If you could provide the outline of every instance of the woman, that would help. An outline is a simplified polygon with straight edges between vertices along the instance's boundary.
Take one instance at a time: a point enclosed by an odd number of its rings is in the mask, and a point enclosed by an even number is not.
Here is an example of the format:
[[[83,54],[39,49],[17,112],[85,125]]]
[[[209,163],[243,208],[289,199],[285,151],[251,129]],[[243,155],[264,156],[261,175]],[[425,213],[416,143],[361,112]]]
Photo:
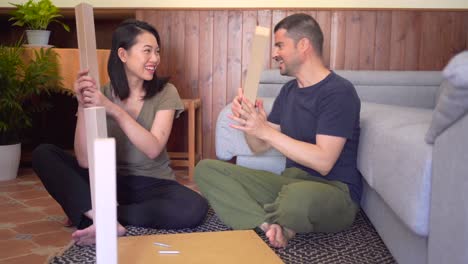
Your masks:
[[[74,144],[76,159],[53,145],[41,145],[33,153],[33,168],[52,197],[59,203],[70,220],[79,229],[72,234],[73,239],[80,245],[93,244],[95,240],[95,229],[92,219],[91,203],[83,109],[87,107],[100,106],[106,108],[108,136],[116,138],[117,166],[118,235],[122,236],[126,233],[125,225],[166,229],[189,228],[200,224],[205,217],[208,207],[206,200],[197,193],[176,182],[173,172],[169,166],[169,159],[165,147],[172,128],[173,121],[184,109],[176,88],[165,78],[157,78],[155,71],[160,61],[160,39],[156,30],[150,25],[144,22],[135,20],[126,20],[113,32],[112,47],[108,63],[108,71],[111,83],[98,90],[94,79],[87,75],[88,71],[79,72],[74,88],[78,102],[77,121]]]

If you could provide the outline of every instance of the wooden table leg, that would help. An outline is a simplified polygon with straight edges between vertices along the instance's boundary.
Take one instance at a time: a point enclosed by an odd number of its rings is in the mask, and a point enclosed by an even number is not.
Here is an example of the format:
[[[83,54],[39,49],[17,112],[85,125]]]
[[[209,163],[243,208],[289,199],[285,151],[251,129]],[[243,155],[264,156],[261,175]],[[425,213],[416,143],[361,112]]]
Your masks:
[[[193,174],[195,163],[195,106],[194,101],[190,101],[188,112],[188,162],[188,166],[189,180],[193,180]]]
[[[203,158],[202,155],[202,115],[201,102],[202,101],[198,100],[199,105],[196,108],[196,123],[197,121],[196,134],[197,132],[196,138],[197,142],[196,143],[196,151],[197,155],[195,161],[196,163]]]

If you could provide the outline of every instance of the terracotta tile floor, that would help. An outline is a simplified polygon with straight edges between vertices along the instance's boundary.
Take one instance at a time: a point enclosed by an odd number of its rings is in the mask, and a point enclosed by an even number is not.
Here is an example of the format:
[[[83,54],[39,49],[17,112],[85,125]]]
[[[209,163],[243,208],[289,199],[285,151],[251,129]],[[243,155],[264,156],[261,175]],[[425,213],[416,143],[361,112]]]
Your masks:
[[[0,264],[25,263],[45,263],[50,255],[58,252],[71,242],[71,234],[75,229],[64,227],[66,217],[61,208],[48,194],[40,181],[31,168],[20,168],[19,174],[17,178],[13,180],[0,182]],[[187,172],[183,170],[176,171],[177,180],[181,183],[193,189],[196,189],[194,183],[187,179]]]

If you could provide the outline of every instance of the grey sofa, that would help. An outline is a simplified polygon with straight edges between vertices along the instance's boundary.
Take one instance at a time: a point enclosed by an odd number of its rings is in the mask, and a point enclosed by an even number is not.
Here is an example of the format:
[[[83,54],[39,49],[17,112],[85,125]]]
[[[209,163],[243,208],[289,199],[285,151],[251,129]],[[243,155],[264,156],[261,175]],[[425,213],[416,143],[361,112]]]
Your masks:
[[[363,209],[398,263],[404,264],[428,263],[432,264],[451,263],[468,263],[468,153],[468,118],[466,114],[436,138],[434,145],[427,144],[424,139],[431,122],[434,108],[440,93],[440,86],[443,79],[441,72],[353,71],[336,71],[336,73],[350,80],[355,86],[362,102],[361,113],[361,133],[358,157],[358,167],[364,177],[364,189],[361,205]],[[216,154],[220,160],[229,160],[235,157],[237,164],[248,167],[267,170],[279,173],[285,168],[285,157],[274,149],[260,155],[253,155],[246,143],[243,134],[229,127],[232,122],[227,116],[231,112],[229,103],[220,113],[216,126]],[[281,76],[277,70],[268,70],[262,73],[258,95],[264,100],[265,109],[269,112],[275,97],[283,84],[291,78]]]

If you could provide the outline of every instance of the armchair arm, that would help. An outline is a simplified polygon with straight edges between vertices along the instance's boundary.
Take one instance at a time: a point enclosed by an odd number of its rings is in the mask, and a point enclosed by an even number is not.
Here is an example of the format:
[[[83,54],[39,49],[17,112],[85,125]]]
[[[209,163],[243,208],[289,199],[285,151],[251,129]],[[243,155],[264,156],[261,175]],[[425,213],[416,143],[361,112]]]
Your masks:
[[[429,246],[428,256],[429,264],[444,263],[450,263],[455,264],[468,263],[468,222],[468,169],[467,165],[468,157],[468,139],[466,136],[468,132],[468,114],[466,114],[437,137],[434,146],[433,161],[432,187],[430,217]]]

